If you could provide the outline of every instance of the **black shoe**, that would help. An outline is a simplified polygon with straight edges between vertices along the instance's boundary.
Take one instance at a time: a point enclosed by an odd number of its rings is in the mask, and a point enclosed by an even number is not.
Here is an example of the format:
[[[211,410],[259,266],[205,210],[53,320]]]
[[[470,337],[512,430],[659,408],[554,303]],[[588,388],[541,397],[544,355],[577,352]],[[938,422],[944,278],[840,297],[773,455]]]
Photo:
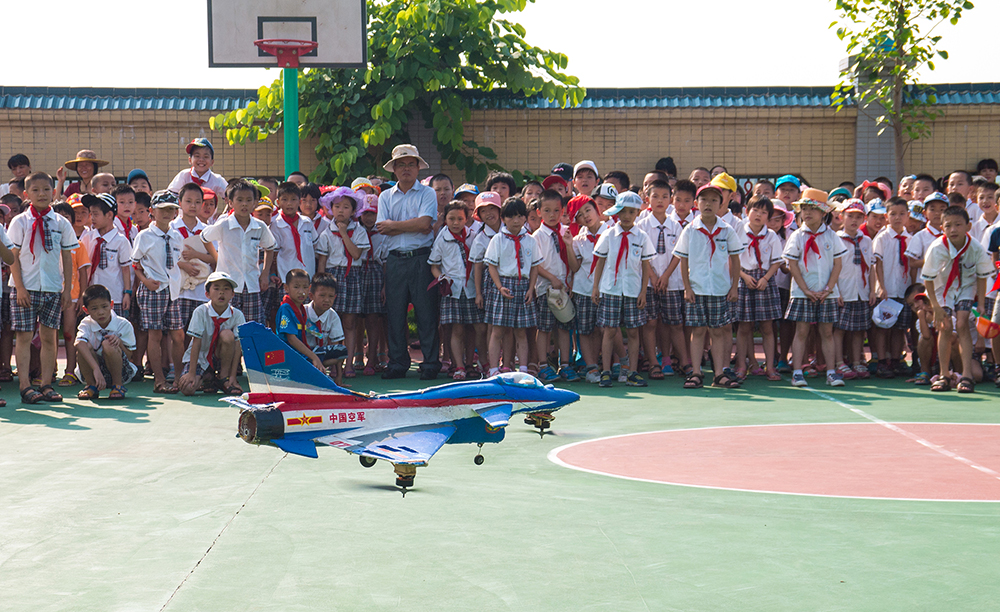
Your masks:
[[[395,368],[390,368],[381,374],[381,378],[385,380],[397,379],[406,378],[406,371]]]
[[[431,380],[436,380],[438,375],[439,371],[432,369],[427,369],[422,371],[421,369],[419,379],[424,381]]]

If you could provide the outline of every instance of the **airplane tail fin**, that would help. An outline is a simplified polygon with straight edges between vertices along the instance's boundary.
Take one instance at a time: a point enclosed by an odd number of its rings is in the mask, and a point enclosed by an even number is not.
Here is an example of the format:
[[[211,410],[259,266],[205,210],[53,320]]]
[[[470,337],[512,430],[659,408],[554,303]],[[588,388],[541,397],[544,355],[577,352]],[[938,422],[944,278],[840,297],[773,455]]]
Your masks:
[[[252,393],[291,394],[353,394],[349,390],[339,386],[328,376],[319,370],[308,360],[266,327],[256,322],[249,322],[239,326],[238,333],[244,361],[251,387]]]

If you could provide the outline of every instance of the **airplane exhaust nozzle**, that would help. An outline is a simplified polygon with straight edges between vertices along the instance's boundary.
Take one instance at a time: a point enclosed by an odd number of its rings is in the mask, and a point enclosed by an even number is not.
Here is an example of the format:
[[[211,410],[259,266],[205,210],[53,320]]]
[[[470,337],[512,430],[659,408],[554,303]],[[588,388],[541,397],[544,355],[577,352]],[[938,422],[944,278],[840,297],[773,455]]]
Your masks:
[[[249,444],[263,444],[273,439],[278,439],[284,437],[284,418],[282,412],[276,407],[244,409],[240,415],[238,429],[238,436]]]

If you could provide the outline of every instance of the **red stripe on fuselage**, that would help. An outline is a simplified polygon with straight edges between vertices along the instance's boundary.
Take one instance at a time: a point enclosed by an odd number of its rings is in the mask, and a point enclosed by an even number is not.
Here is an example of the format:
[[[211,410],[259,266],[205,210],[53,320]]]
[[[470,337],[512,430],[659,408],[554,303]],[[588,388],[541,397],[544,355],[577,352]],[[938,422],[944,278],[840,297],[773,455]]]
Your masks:
[[[300,411],[305,406],[312,406],[306,409],[387,409],[422,407],[442,407],[454,405],[496,403],[507,401],[502,398],[493,399],[487,398],[430,399],[426,400],[407,398],[389,399],[391,398],[371,399],[350,395],[330,394],[332,395],[272,393],[250,393],[248,397],[249,403],[258,405],[276,403],[281,403],[278,407],[280,411]]]

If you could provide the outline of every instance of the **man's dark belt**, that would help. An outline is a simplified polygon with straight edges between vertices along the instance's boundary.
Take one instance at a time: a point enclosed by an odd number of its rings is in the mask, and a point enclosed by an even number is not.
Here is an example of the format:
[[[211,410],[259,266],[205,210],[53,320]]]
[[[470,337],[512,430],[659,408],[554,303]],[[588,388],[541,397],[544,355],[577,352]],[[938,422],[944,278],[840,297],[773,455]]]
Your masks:
[[[408,251],[396,250],[389,251],[389,255],[399,258],[409,258],[418,256],[427,255],[431,252],[431,247],[423,247],[413,250]]]

